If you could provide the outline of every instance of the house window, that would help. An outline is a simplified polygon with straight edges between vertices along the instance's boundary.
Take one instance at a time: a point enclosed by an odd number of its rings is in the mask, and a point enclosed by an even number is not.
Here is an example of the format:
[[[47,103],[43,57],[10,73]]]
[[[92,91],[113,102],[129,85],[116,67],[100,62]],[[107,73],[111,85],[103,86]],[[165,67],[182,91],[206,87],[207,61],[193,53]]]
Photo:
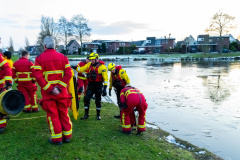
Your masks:
[[[217,38],[217,41],[219,41],[219,38]]]
[[[209,39],[209,43],[212,43],[212,39]]]
[[[147,40],[146,44],[147,43],[151,43],[151,40]]]
[[[73,48],[76,48],[76,46],[73,46]]]
[[[157,40],[155,45],[158,45],[156,46],[160,45],[160,41],[158,40]]]

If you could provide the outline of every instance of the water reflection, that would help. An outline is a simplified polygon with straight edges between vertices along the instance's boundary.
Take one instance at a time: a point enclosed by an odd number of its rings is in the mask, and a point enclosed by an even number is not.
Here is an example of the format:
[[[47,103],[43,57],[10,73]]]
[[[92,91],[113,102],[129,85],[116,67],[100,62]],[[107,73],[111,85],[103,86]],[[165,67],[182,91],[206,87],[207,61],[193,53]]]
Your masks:
[[[146,61],[123,61],[113,62],[117,65],[121,65],[126,70],[133,85],[141,90],[145,96],[149,105],[149,107],[146,120],[157,125],[161,128],[171,133],[180,138],[196,145],[207,149],[226,159],[230,157],[237,160],[240,156],[239,150],[240,146],[238,142],[240,138],[240,104],[238,101],[240,93],[240,88],[239,84],[240,76],[240,62],[168,62],[164,62],[152,60]],[[112,96],[113,101],[116,101],[115,96]]]

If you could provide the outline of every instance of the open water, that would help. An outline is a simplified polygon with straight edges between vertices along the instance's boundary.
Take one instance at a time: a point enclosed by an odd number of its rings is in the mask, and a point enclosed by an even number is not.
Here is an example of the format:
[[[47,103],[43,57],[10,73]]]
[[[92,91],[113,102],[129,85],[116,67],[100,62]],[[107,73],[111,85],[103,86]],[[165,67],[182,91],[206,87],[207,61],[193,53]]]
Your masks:
[[[121,65],[126,70],[132,85],[141,90],[145,96],[149,105],[147,111],[146,120],[157,125],[162,129],[169,132],[180,139],[185,140],[201,148],[205,148],[224,159],[238,160],[240,156],[240,73],[240,62],[236,61],[216,61],[194,62],[176,62],[170,61],[164,62],[156,60],[136,61],[130,60],[126,61],[113,61],[117,65]],[[116,96],[112,95],[112,99],[116,102]],[[74,60],[71,64],[78,64]],[[105,64],[107,66],[110,61]]]

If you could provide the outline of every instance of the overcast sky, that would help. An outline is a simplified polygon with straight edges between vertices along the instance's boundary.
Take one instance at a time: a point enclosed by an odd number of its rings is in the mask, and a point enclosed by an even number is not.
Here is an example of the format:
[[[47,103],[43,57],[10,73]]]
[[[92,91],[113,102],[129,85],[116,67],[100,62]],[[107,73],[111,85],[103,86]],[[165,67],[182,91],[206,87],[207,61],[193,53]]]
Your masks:
[[[25,45],[25,37],[27,37],[31,45],[35,45],[40,28],[40,24],[41,16],[53,17],[56,22],[61,16],[66,17],[69,21],[73,15],[81,14],[88,20],[88,24],[92,31],[88,41],[95,39],[120,40],[125,40],[129,41],[134,40],[144,40],[148,37],[154,37],[158,38],[171,35],[171,37],[176,38],[176,41],[182,40],[187,36],[192,35],[196,39],[198,34],[207,34],[203,31],[209,26],[210,18],[222,8],[223,12],[235,17],[235,21],[238,26],[235,30],[231,32],[236,39],[240,34],[240,14],[238,0],[164,0],[85,0],[0,0],[0,36],[2,39],[2,44],[0,44],[0,48],[8,46],[10,37],[11,36],[13,40],[15,49],[19,49],[20,47]]]

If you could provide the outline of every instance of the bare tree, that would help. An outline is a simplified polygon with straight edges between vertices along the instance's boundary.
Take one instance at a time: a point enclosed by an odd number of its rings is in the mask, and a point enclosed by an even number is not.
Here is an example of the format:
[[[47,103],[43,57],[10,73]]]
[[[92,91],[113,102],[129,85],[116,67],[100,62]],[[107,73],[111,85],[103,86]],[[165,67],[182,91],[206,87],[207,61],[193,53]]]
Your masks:
[[[87,22],[88,24],[88,20],[84,18],[85,17],[81,14],[77,14],[79,15],[74,15],[72,19],[73,31],[73,33],[80,42],[81,48],[80,54],[82,51],[82,43],[84,39],[85,38],[89,36],[90,36],[91,28],[89,28]]]
[[[27,47],[29,46],[29,41],[27,37],[25,37],[25,48],[27,51]]]
[[[236,38],[239,40],[240,40],[240,35]]]
[[[58,23],[59,27],[59,32],[64,38],[64,42],[66,50],[66,55],[67,53],[67,48],[68,38],[72,36],[73,35],[72,32],[73,32],[72,29],[72,23],[67,21],[67,20],[66,18],[62,16],[59,20],[59,25]]]
[[[12,37],[10,37],[8,51],[9,51],[13,53],[14,51],[14,47]]]
[[[60,40],[60,36],[58,30],[59,32],[58,28],[58,24],[54,22],[53,18],[47,17],[42,16],[41,21],[41,30],[38,37],[37,43],[41,48],[43,52],[43,39],[47,36],[51,36],[55,39],[57,47]]]
[[[231,30],[235,28],[236,26],[231,23],[234,21],[235,17],[233,17],[227,14],[226,14],[222,12],[224,11],[220,10],[215,14],[214,14],[211,20],[210,25],[205,31],[206,32],[210,34],[210,33],[214,33],[218,35],[219,35],[220,45],[220,55],[222,52],[222,36],[228,34]]]

